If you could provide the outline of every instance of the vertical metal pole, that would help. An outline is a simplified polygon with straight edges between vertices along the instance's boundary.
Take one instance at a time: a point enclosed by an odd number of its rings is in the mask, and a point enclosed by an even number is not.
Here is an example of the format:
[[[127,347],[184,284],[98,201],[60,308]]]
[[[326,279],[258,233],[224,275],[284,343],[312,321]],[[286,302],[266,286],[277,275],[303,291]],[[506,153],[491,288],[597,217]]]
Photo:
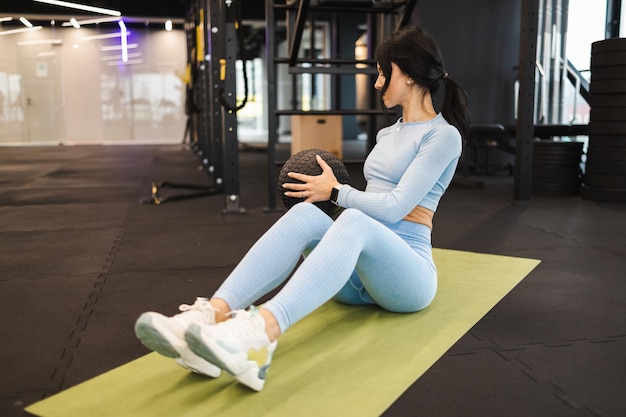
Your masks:
[[[227,0],[225,10],[225,35],[222,39],[225,43],[225,55],[219,59],[223,72],[219,75],[223,85],[223,96],[230,108],[222,107],[222,118],[224,145],[224,191],[226,195],[226,204],[225,213],[242,213],[246,211],[240,206],[239,183],[239,153],[237,132],[236,97],[236,65],[238,45],[237,30],[237,17],[234,3]]]
[[[304,75],[308,77],[310,81],[309,85],[310,89],[308,93],[309,97],[309,109],[315,110],[316,88],[317,74],[312,73]],[[309,58],[314,59],[316,46],[315,41],[315,19],[311,16],[309,22],[310,23],[309,30]]]
[[[551,6],[550,19],[546,26],[546,37],[549,29],[549,55],[545,58],[550,63],[544,68],[548,83],[546,117],[546,123],[553,124],[562,124],[562,108],[564,71],[566,68],[565,51],[562,47],[565,34],[563,30],[563,0],[550,0]]]
[[[222,0],[204,0],[206,7],[206,16],[207,24],[206,31],[208,39],[206,54],[206,61],[208,61],[208,67],[207,71],[209,75],[206,87],[209,97],[209,104],[207,110],[209,114],[211,143],[211,153],[210,168],[214,173],[216,187],[223,187],[224,168],[223,165],[223,144],[222,137],[223,131],[222,122],[221,105],[219,102],[219,92],[224,83],[220,80],[220,59],[224,54],[224,19],[221,6]]]
[[[536,64],[539,71],[539,79],[536,85],[535,98],[535,120],[539,123],[546,123],[546,119],[550,108],[549,101],[550,97],[549,92],[550,60],[549,61],[551,32],[551,0],[541,0],[539,6],[537,30],[537,38],[536,45],[537,49]]]
[[[213,170],[210,164],[212,157],[210,128],[211,124],[210,117],[210,109],[211,101],[208,87],[210,74],[208,72],[206,59],[207,53],[207,18],[206,20],[207,9],[205,0],[200,0],[196,2],[197,25],[195,29],[196,47],[196,57],[195,62],[198,79],[194,86],[196,101],[198,105],[198,130],[199,152],[203,164],[211,175]]]
[[[565,115],[565,97],[564,97],[566,85],[568,67],[566,50],[567,40],[567,25],[569,5],[569,0],[559,0],[560,4],[559,13],[559,36],[560,38],[558,54],[559,60],[559,73],[558,71],[559,81],[557,123],[569,122],[572,118],[566,118]],[[576,89],[576,94],[574,94],[574,109],[571,113],[575,114],[575,101],[578,94]]]
[[[186,86],[186,99],[185,110],[187,117],[186,127],[183,138],[183,143],[185,143],[185,139],[188,134],[189,138],[189,146],[191,150],[195,152],[198,150],[197,135],[197,127],[196,123],[197,115],[197,101],[195,95],[197,79],[196,75],[196,57],[194,56],[196,48],[195,30],[196,24],[196,13],[197,11],[196,0],[186,2],[187,7],[184,26],[186,35],[187,55],[187,63],[191,70],[191,84]]]
[[[545,45],[544,56],[544,69],[546,90],[544,91],[545,103],[545,118],[544,122],[549,124],[556,123],[554,114],[556,94],[556,78],[557,58],[555,48],[558,36],[556,27],[556,23],[558,18],[558,0],[545,0],[546,6],[546,16],[544,24],[543,43]]]
[[[332,88],[330,106],[334,109],[339,109],[343,108],[343,104],[341,100],[341,82],[344,80],[337,74],[332,74],[330,77],[330,81]],[[341,52],[338,45],[339,34],[338,27],[339,24],[338,13],[333,13],[331,17],[331,28],[330,58],[333,59],[337,58]]]
[[[615,38],[619,37],[620,28],[621,14],[622,0],[607,0],[606,18],[605,35],[605,39]]]
[[[522,0],[522,7],[519,64],[519,78],[520,84],[519,89],[517,122],[516,127],[516,166],[514,182],[514,199],[520,201],[529,201],[532,193],[532,172],[534,129],[535,78],[535,69],[537,53],[537,40],[538,36],[540,0]]]
[[[267,210],[276,210],[277,192],[278,188],[276,183],[277,179],[276,158],[277,128],[277,117],[276,113],[277,97],[276,87],[277,71],[275,60],[276,54],[275,25],[275,21],[273,0],[266,0],[265,4],[266,26],[266,54],[267,76],[267,98],[268,136],[268,206]]]

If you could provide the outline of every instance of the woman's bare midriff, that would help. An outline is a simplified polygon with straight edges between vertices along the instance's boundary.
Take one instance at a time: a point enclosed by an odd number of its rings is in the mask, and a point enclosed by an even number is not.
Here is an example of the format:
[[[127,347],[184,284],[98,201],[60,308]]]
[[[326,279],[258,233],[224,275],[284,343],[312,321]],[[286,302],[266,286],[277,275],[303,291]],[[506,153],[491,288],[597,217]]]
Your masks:
[[[421,206],[416,206],[403,220],[421,224],[425,225],[432,229],[433,223],[434,211],[428,209]]]

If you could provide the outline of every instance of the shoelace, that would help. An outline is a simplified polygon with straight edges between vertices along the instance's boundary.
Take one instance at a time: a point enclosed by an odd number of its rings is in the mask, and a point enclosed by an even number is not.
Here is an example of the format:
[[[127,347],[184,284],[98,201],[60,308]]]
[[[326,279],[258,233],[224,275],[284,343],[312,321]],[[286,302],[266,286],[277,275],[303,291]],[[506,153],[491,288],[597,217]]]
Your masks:
[[[252,306],[247,310],[234,310],[226,314],[232,316],[233,320],[228,320],[223,322],[225,326],[227,324],[235,337],[252,338],[258,337],[260,331],[264,333],[253,320],[234,320],[240,313],[242,318],[252,318],[257,315],[258,307]]]
[[[182,304],[178,307],[181,312],[185,312],[191,310],[196,310],[201,312],[202,316],[205,321],[214,321],[215,317],[215,312],[219,311],[219,309],[214,308],[209,302],[208,298],[198,297],[193,305]]]

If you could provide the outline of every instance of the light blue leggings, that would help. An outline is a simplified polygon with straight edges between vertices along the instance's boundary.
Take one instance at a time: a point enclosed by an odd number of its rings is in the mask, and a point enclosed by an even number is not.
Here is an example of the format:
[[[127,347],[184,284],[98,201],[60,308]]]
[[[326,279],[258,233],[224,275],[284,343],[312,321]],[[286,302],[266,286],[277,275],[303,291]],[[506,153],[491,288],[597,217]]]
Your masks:
[[[245,308],[281,284],[293,273],[292,277],[277,294],[264,305],[276,318],[282,332],[332,298],[347,304],[376,304],[387,310],[400,313],[415,312],[428,306],[434,297],[437,285],[436,269],[432,259],[431,232],[427,226],[404,221],[387,226],[354,209],[347,209],[334,221],[312,203],[299,203],[286,212],[252,247],[213,296],[226,301],[233,310]],[[307,255],[298,268],[294,270],[303,255]]]

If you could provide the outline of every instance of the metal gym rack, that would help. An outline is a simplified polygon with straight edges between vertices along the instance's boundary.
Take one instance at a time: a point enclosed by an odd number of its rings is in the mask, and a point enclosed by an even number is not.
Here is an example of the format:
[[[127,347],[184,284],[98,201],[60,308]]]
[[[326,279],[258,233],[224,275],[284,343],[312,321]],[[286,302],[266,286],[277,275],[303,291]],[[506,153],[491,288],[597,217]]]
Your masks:
[[[183,141],[189,136],[190,148],[201,157],[203,167],[213,179],[213,185],[208,187],[188,184],[178,184],[166,182],[152,185],[152,203],[159,204],[169,201],[193,198],[224,193],[226,197],[224,213],[241,213],[245,211],[240,205],[239,184],[239,155],[237,134],[236,67],[240,2],[231,0],[190,0],[187,4],[187,13],[185,22],[188,62],[187,75],[187,104],[186,109],[188,118]],[[195,192],[164,198],[159,197],[159,189],[164,187],[195,190]]]
[[[328,0],[266,0],[266,18],[268,109],[268,144],[269,210],[276,210],[277,192],[276,182],[277,174],[276,145],[278,141],[278,120],[279,116],[298,115],[364,115],[370,118],[368,139],[372,147],[375,116],[384,114],[375,101],[371,99],[367,109],[342,109],[337,106],[337,94],[334,95],[332,109],[305,111],[293,102],[290,109],[277,109],[277,66],[286,64],[289,75],[304,74],[330,74],[334,81],[338,75],[376,74],[373,52],[376,44],[393,30],[408,23],[414,9],[417,0],[344,0],[340,1]],[[336,54],[340,31],[337,16],[343,13],[359,13],[365,17],[368,40],[368,58],[363,60],[338,58]],[[327,20],[331,23],[331,57],[322,59],[301,56],[303,33],[306,26],[313,27],[316,17]],[[284,18],[286,32],[288,55],[279,57],[277,53],[277,30],[279,18]],[[308,50],[313,52],[316,48],[313,35]]]

